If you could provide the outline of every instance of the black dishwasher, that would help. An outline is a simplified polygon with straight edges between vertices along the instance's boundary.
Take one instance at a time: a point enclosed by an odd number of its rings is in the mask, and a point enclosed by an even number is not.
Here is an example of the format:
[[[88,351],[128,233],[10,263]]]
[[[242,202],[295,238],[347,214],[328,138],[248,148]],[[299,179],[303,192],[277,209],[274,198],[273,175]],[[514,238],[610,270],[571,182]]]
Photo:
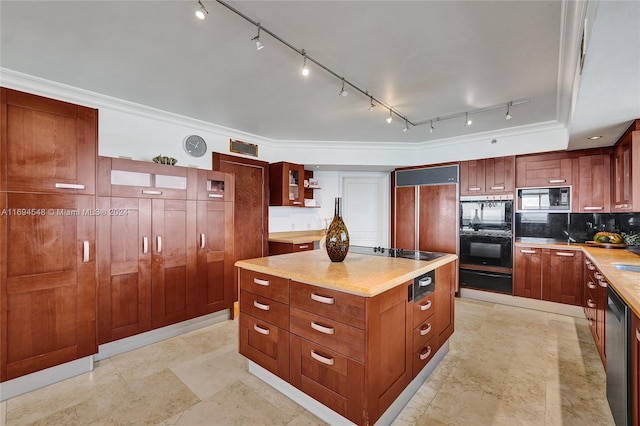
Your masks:
[[[606,384],[607,398],[616,426],[628,425],[632,421],[631,408],[631,383],[629,379],[631,373],[630,364],[630,348],[629,344],[630,322],[629,308],[621,298],[609,285],[607,289],[606,331],[605,335],[606,361]]]

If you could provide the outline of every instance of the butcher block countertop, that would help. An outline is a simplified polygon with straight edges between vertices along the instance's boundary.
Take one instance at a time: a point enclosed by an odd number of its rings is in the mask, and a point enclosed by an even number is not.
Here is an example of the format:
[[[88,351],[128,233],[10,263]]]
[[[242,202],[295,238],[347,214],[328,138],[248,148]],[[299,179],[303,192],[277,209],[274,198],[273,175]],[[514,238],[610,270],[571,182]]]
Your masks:
[[[302,252],[237,261],[235,266],[256,272],[264,273],[294,280],[300,282],[366,297],[373,297],[422,274],[456,260],[458,256],[451,254],[447,254],[437,259],[428,262],[401,258],[383,257],[352,253],[348,253],[343,262],[332,262],[324,250],[314,250]]]
[[[516,247],[521,246],[568,250],[582,250],[601,272],[609,283],[637,315],[640,316],[640,273],[636,272],[626,271],[617,269],[613,264],[618,264],[635,265],[640,267],[640,256],[623,249],[605,248],[600,248],[588,244],[544,243],[516,242]]]
[[[323,230],[309,230],[307,231],[295,231],[277,232],[269,233],[268,240],[269,242],[273,242],[290,243],[295,244],[320,241],[326,232]]]

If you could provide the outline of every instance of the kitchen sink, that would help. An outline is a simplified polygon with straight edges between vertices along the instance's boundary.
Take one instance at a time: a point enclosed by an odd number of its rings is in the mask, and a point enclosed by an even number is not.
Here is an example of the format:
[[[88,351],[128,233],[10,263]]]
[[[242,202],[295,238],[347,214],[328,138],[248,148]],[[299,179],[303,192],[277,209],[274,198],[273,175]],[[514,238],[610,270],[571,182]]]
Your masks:
[[[614,263],[613,266],[620,270],[635,272],[640,272],[640,265],[632,265],[626,264]]]

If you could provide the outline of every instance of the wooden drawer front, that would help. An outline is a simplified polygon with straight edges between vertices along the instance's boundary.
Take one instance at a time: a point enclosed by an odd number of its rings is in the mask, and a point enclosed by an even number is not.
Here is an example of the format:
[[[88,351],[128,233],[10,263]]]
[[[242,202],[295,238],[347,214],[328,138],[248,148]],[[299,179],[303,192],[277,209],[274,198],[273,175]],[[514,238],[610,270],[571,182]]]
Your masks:
[[[432,338],[419,347],[419,349],[414,352],[413,361],[413,377],[418,376],[417,375],[431,359],[437,350],[436,344],[437,340],[438,339]]]
[[[239,322],[239,353],[255,362],[269,371],[287,381],[289,380],[289,334],[287,331],[251,316],[241,312]]]
[[[281,328],[285,329],[289,329],[289,306],[280,302],[275,301],[266,297],[242,290],[240,294],[240,311],[262,320],[266,321]]]
[[[415,352],[421,349],[436,333],[436,329],[435,318],[429,318],[413,330],[413,351]]]
[[[290,312],[290,331],[309,340],[319,343],[331,349],[361,362],[365,361],[365,334],[363,330],[349,326],[337,321],[311,313],[295,308],[291,307]]]
[[[301,283],[295,281],[291,281],[291,306],[298,308],[362,329],[364,329],[365,321],[365,298],[363,297],[329,289],[322,288]]]
[[[240,289],[278,301],[289,305],[289,280],[284,278],[247,270],[243,269],[240,269]]]
[[[306,340],[298,336],[291,335],[291,384],[316,400],[357,424],[365,424],[363,419],[364,383],[364,365],[322,346]]]
[[[314,243],[312,242],[306,242],[304,243],[299,243],[293,244],[293,252],[297,252],[313,250],[314,248]]]
[[[414,320],[413,327],[417,327],[427,319],[431,317],[435,312],[435,293],[432,294],[414,303],[414,308],[413,316]]]

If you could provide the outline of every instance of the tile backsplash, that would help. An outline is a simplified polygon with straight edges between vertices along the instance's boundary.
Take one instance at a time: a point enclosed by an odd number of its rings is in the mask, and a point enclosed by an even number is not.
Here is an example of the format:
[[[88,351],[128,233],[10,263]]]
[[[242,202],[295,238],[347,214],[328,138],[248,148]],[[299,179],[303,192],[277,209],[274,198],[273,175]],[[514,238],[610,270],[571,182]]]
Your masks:
[[[527,212],[525,213],[516,213],[514,231],[516,238],[542,238],[565,242],[570,241],[583,242],[591,240],[596,232],[603,231],[630,234],[640,234],[640,213],[547,213]]]

